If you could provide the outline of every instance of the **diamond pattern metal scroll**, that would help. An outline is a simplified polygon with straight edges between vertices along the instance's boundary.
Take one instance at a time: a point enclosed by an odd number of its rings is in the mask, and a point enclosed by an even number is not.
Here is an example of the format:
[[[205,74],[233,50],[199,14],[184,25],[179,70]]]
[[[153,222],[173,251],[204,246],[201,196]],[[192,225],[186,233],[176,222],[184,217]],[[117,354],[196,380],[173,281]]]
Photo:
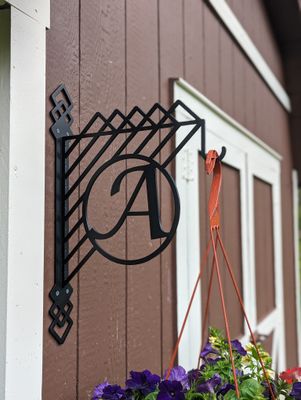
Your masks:
[[[205,156],[205,122],[179,100],[166,110],[158,102],[145,113],[137,105],[126,115],[116,109],[107,118],[97,111],[79,134],[74,135],[71,128],[73,121],[72,113],[73,103],[64,85],[60,85],[51,96],[53,107],[50,113],[53,121],[51,132],[55,140],[55,236],[55,282],[50,294],[52,305],[49,312],[52,321],[48,331],[60,345],[64,342],[73,324],[71,313],[73,306],[71,302],[72,288],[70,282],[94,254],[98,252],[108,259],[119,264],[131,265],[144,263],[155,257],[167,247],[175,234],[180,214],[180,204],[175,184],[168,167],[180,151],[196,132],[201,132],[202,148],[202,156]],[[100,232],[90,219],[90,197],[94,187],[112,167],[123,162],[125,168],[116,177],[112,177],[112,185],[108,189],[113,200],[115,194],[119,192],[123,181],[133,173],[138,173],[140,178],[127,199],[123,210],[115,225],[105,232]],[[132,259],[119,256],[110,252],[102,245],[108,238],[112,239],[130,216],[135,217],[149,217],[150,235],[151,239],[160,239],[160,245],[150,253],[145,249],[145,255]],[[174,216],[170,229],[166,230],[161,226],[160,201],[158,194],[158,175],[168,185],[173,203]],[[148,205],[145,210],[135,210],[135,201],[143,185],[146,189]],[[181,108],[186,117],[181,121],[177,121],[175,117],[176,111]],[[182,139],[175,145],[175,133],[182,128],[184,133]],[[101,214],[101,198],[98,207]]]

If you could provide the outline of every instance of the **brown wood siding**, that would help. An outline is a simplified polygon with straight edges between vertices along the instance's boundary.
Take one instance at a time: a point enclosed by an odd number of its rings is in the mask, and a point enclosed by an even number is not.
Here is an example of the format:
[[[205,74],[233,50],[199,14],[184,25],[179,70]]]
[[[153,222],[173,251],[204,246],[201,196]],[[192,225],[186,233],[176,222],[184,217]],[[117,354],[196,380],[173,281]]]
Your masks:
[[[274,331],[271,331],[273,332],[266,337],[259,337],[260,344],[261,343],[263,346],[265,351],[266,351],[270,354],[272,353],[272,349],[274,336]],[[276,371],[277,369],[278,371],[277,367],[277,363],[275,366]]]
[[[158,16],[159,20],[159,34],[160,40],[158,41],[159,51],[159,100],[164,107],[168,107],[172,100],[172,92],[170,86],[170,77],[183,76],[184,72],[184,45],[183,22],[183,7],[182,0],[168,0],[159,2]],[[161,253],[161,332],[161,341],[162,373],[168,364],[170,357],[171,347],[176,339],[176,319],[175,310],[176,284],[175,241]],[[165,184],[161,184],[161,215],[166,217],[163,222],[170,223],[173,217],[173,209],[169,207],[171,195],[167,189]],[[173,143],[169,143],[161,152],[161,157],[165,159],[165,153],[169,154],[174,145]],[[171,7],[173,10],[173,23],[165,23],[170,17]],[[167,169],[174,175],[174,164],[172,163]]]
[[[140,370],[145,368],[146,359],[151,370],[161,372],[161,294],[160,258],[157,257],[146,264],[127,268],[127,370],[135,369]],[[135,0],[126,3],[126,29],[127,51],[126,55],[127,65],[126,69],[127,75],[126,79],[127,97],[127,112],[137,104],[143,109],[148,110],[159,98],[158,32],[158,7],[157,2],[150,2],[146,0]],[[129,259],[133,257],[138,248],[139,252],[145,247],[148,235],[148,224],[141,225],[141,229],[135,229],[135,224],[129,218],[127,247]],[[159,143],[156,138],[157,143],[151,142],[146,146],[149,152],[152,147]],[[132,182],[128,181],[128,193],[132,192]]]
[[[263,0],[226,0],[234,13],[260,52],[275,75],[282,84],[285,82],[284,77],[283,65],[277,42],[273,33],[273,31]]]
[[[287,114],[245,57],[208,6],[200,0],[130,1],[110,0],[73,1],[51,0],[51,28],[47,33],[47,96],[62,82],[66,83],[75,104],[73,132],[77,133],[85,124],[93,113],[98,110],[107,115],[116,107],[127,112],[135,104],[146,110],[158,100],[167,106],[171,101],[169,78],[181,76],[266,142],[282,154],[282,194],[284,273],[287,361],[288,365],[296,365],[296,339],[291,181],[292,162]],[[44,364],[43,399],[88,400],[93,386],[107,376],[113,382],[122,382],[130,369],[149,368],[158,373],[165,369],[175,337],[176,315],[175,249],[173,244],[163,254],[146,265],[127,268],[113,264],[96,254],[73,281],[74,324],[71,334],[63,346],[57,346],[47,331],[49,323],[48,312],[49,306],[48,293],[53,283],[54,243],[54,158],[54,144],[49,132],[50,120],[47,116],[46,127],[47,153],[46,176],[45,304]],[[123,231],[118,242],[118,251],[131,254],[133,239],[139,251],[145,241],[144,231],[148,229],[147,221],[142,222],[140,232],[132,232],[130,220],[127,227],[128,235]],[[161,191],[162,207],[168,210],[167,221],[171,218],[169,194],[165,189]],[[228,168],[224,178],[235,184],[237,177],[235,171]],[[225,205],[229,204],[237,194],[225,191]],[[95,207],[103,190],[97,186],[93,202]],[[103,205],[107,213],[113,212],[107,199]],[[230,218],[225,220],[227,232],[232,232]],[[230,254],[238,266],[240,254]],[[101,223],[101,211],[95,215],[97,223]],[[129,191],[134,182],[128,177],[127,186]],[[233,330],[239,332],[239,323]],[[203,217],[203,227],[207,226]],[[51,107],[48,101],[48,112]]]
[[[108,260],[95,253],[79,274],[79,286],[78,351],[78,399],[86,399],[93,387],[90,383],[99,381],[101,375],[113,380],[121,381],[126,372],[126,274],[124,266],[112,265]],[[81,51],[80,74],[80,125],[82,130],[91,117],[91,106],[93,103],[93,112],[98,110],[108,117],[115,107],[125,112],[125,6],[123,2],[109,0],[101,2],[95,0],[87,2],[81,2],[81,19],[80,23]],[[94,225],[107,228],[118,218],[117,214],[125,201],[125,190],[122,185],[119,195],[114,197],[113,203],[109,196],[104,196],[112,182],[114,173],[120,172],[117,168],[124,168],[124,164],[116,167],[111,176],[104,174],[102,185],[97,185],[92,194],[91,211]],[[119,233],[117,240],[113,244],[110,240],[105,250],[112,251],[120,257],[124,257],[126,250],[126,240],[124,226]],[[97,145],[81,165],[82,171],[97,152]],[[108,150],[104,156],[108,158],[120,145],[119,138]],[[80,250],[81,259],[89,249],[90,244],[89,243]],[[100,221],[107,215],[111,215],[111,220]],[[97,212],[100,203],[103,211],[101,215]],[[113,120],[113,125],[117,125],[121,122]]]

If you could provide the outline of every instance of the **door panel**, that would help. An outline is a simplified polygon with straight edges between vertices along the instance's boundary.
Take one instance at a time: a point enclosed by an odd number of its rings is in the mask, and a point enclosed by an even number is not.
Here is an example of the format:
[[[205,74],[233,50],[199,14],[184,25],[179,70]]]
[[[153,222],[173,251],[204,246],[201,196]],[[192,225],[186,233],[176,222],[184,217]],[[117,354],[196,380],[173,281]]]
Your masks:
[[[250,231],[252,239],[250,249],[250,265],[253,276],[255,292],[254,299],[255,308],[253,326],[258,336],[262,338],[263,345],[270,347],[274,366],[281,370],[285,369],[285,346],[284,331],[283,298],[282,255],[282,237],[280,177],[280,163],[276,163],[260,149],[257,153],[249,155],[248,164],[248,181],[250,197],[249,213],[250,217]]]
[[[255,177],[254,180],[254,217],[255,233],[254,237],[255,241],[255,264],[256,286],[257,312],[257,323],[264,319],[268,314],[274,310],[275,306],[275,292],[274,255],[273,221],[272,186],[269,184]]]
[[[241,192],[240,183],[240,170],[225,164],[223,168],[223,184],[221,196],[221,234],[230,259],[235,277],[243,298],[243,283],[242,257],[241,234],[242,229],[241,224],[241,201],[240,196]],[[232,337],[241,337],[244,333],[244,323],[243,314],[227,269],[226,263],[223,261],[221,267],[223,271],[223,275],[226,305],[230,315],[230,326]],[[224,260],[221,256],[220,260]]]
[[[233,270],[237,280],[241,292],[243,291],[242,278],[241,226],[240,187],[240,171],[224,163],[223,172],[223,185],[220,196],[221,226],[221,233],[230,258],[232,262]],[[229,311],[231,310],[231,318],[229,318],[230,328],[232,335],[236,337],[244,336],[244,324],[242,311],[228,273],[227,268],[222,256],[221,251],[218,254],[220,262],[221,275],[223,286],[226,306]],[[208,316],[208,322],[207,326],[213,326],[224,330],[224,321],[222,312],[218,284],[216,275],[214,276]],[[210,179],[203,176],[208,182],[206,191],[200,192],[201,205],[200,207],[204,213],[202,213],[200,222],[201,230],[201,237],[205,237],[207,230],[207,239],[208,237],[208,222],[206,216],[206,224],[202,224],[204,215],[207,211],[207,204],[210,187]],[[210,278],[211,266],[211,260],[204,274],[202,282],[202,317],[204,316]],[[204,162],[202,159],[200,163],[200,168],[204,170]]]

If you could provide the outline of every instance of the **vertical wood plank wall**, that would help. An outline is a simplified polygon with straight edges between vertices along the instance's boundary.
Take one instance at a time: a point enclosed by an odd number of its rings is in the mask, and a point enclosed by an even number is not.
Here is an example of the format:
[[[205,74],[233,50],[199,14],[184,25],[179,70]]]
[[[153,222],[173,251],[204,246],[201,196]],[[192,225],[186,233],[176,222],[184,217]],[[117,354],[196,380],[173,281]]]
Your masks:
[[[166,107],[171,101],[169,78],[182,77],[277,151],[282,154],[282,197],[285,305],[286,314],[287,364],[297,364],[295,315],[291,178],[292,161],[289,134],[288,115],[270,91],[212,11],[202,0],[51,0],[51,28],[47,33],[47,96],[62,82],[66,84],[73,98],[74,133],[78,133],[96,110],[108,115],[116,108],[127,113],[135,104],[146,110],[158,100]],[[128,268],[110,263],[100,256],[91,259],[73,282],[74,326],[65,344],[59,347],[48,334],[49,291],[53,283],[54,241],[54,144],[49,132],[51,121],[47,117],[46,124],[47,151],[46,176],[45,300],[44,361],[43,400],[89,400],[93,386],[104,378],[122,383],[126,374],[132,369],[150,368],[159,374],[166,367],[176,332],[176,273],[174,244],[146,265]],[[247,9],[249,1],[242,1],[237,11],[239,0],[228,1],[234,12],[244,13],[245,28],[255,30],[251,22],[260,16],[264,26],[260,40],[267,49],[273,34],[259,1],[252,2],[253,6]],[[143,231],[132,232],[130,224],[121,234],[117,247],[120,254],[132,252],[132,241],[141,246]],[[282,79],[282,64],[274,45],[274,53],[267,58],[278,77]],[[162,188],[160,195],[167,218],[171,218],[170,195]],[[237,180],[234,169],[225,174],[233,186]],[[222,192],[227,204],[231,203],[230,193]],[[225,229],[227,234],[231,233],[230,223]],[[104,207],[111,212],[110,205],[105,202]],[[235,328],[239,333],[240,325],[239,320]],[[130,192],[131,181],[129,177],[127,185]],[[51,109],[49,100],[47,110]]]

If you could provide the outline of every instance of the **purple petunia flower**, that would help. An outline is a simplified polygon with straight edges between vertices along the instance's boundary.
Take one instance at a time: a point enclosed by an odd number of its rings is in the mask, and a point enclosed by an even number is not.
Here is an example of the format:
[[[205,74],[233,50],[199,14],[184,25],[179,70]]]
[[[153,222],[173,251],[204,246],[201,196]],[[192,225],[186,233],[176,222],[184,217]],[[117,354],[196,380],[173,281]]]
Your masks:
[[[138,390],[145,396],[150,393],[156,390],[156,387],[160,381],[160,377],[156,374],[152,374],[149,370],[145,370],[141,372],[133,371],[130,372],[131,379],[126,380],[126,387],[127,389]]]
[[[177,381],[181,383],[184,389],[188,389],[189,388],[188,379],[188,375],[185,370],[182,366],[177,366],[173,368],[172,367],[168,380],[171,381]],[[166,379],[167,374],[167,370],[164,375],[164,379]]]
[[[98,400],[102,398],[103,393],[103,389],[109,385],[107,378],[104,382],[98,385],[94,388],[92,400]]]
[[[291,390],[290,396],[291,396],[296,400],[301,400],[301,382],[295,382],[294,384],[293,382],[292,392]]]
[[[214,393],[215,389],[215,387],[221,384],[221,378],[218,374],[214,374],[212,378],[209,379],[203,383],[197,386],[196,391],[200,393]]]
[[[222,385],[218,392],[217,391],[217,396],[221,395],[224,396],[228,391],[233,389],[234,391],[235,387],[233,384],[226,383],[228,384],[226,384]]]
[[[223,359],[221,357],[213,358],[215,359],[211,358],[207,357],[209,358],[206,358],[206,363],[210,365],[214,365],[215,364],[219,361]]]
[[[213,349],[212,344],[211,346],[210,342],[207,342],[207,343],[203,349],[200,354],[200,357],[204,359],[205,358],[210,354],[219,354],[217,350]]]
[[[235,370],[236,372],[236,376],[238,377],[242,377],[244,374],[242,370],[237,369]]]
[[[231,344],[233,349],[239,353],[240,355],[244,356],[248,355],[247,354],[246,350],[245,350],[240,342],[241,341],[234,339],[236,340],[231,340]]]
[[[199,379],[201,376],[201,370],[199,369],[193,369],[188,372],[188,380],[190,387],[192,384],[192,383]],[[201,369],[203,369],[203,366],[201,366]]]
[[[270,389],[268,383],[265,381],[260,384],[265,388],[265,389],[263,393],[262,393],[264,397],[269,399],[271,400],[272,398],[270,391]],[[276,393],[277,393],[275,384],[271,381],[270,380],[270,384],[274,395],[276,398]]]
[[[183,391],[183,387],[181,383],[177,381],[173,381],[165,380],[161,382],[159,386],[159,390],[160,390],[157,397],[157,400],[185,400],[185,396]]]
[[[103,388],[103,393],[101,398],[105,400],[124,400],[126,396],[125,395],[125,390],[124,390],[118,385],[108,385]]]

